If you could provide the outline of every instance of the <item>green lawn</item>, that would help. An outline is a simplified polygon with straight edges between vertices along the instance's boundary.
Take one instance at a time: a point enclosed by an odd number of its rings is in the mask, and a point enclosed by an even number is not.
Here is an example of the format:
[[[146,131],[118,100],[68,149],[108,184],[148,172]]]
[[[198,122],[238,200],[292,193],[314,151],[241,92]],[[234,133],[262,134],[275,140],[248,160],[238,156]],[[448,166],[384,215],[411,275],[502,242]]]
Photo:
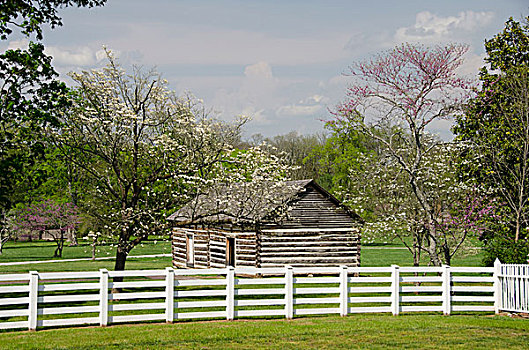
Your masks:
[[[0,257],[0,262],[24,261],[45,260],[56,260],[53,255],[56,245],[54,242],[46,241],[35,241],[33,242],[9,242],[4,246],[3,253]],[[170,242],[166,239],[164,240],[150,240],[136,247],[132,250],[131,255],[148,255],[170,253],[171,251]],[[62,259],[87,258],[91,258],[91,246],[81,239],[78,246],[69,246],[65,243]],[[97,246],[96,257],[108,257],[115,255],[115,248],[109,244]]]
[[[389,245],[391,246],[377,245],[368,245],[361,248],[361,266],[389,266],[393,264],[404,266],[411,266],[413,263],[412,254],[406,249],[400,249],[404,246]],[[481,266],[482,255],[481,251],[478,249],[471,254],[467,254],[463,256],[456,256],[453,260],[451,266]],[[420,265],[427,266],[429,261],[427,253],[423,253]]]
[[[142,349],[257,349],[267,348],[282,349],[325,348],[329,349],[342,348],[410,348],[433,349],[473,348],[492,349],[526,349],[529,342],[529,321],[520,319],[512,319],[500,316],[492,317],[473,315],[464,316],[416,315],[403,315],[397,316],[378,315],[353,315],[342,318],[336,316],[293,319],[295,320],[247,320],[237,321],[183,322],[172,324],[141,324],[112,326],[105,328],[73,328],[44,330],[37,332],[18,332],[0,333],[0,349],[123,349],[127,348]]]
[[[411,254],[405,249],[394,249],[404,247],[396,244],[367,245],[361,251],[361,266],[388,266],[395,264],[402,266],[412,266]],[[4,248],[3,253],[0,257],[0,263],[5,262],[43,260],[57,260],[57,258],[52,258],[55,244],[53,242],[39,241],[37,242],[8,242]],[[65,262],[4,266],[0,266],[0,273],[22,273],[34,270],[43,272],[58,271],[82,271],[97,270],[101,268],[113,269],[114,261],[110,260]],[[143,255],[166,254],[171,252],[170,242],[166,240],[150,240],[141,245],[136,247],[132,250],[131,255]],[[137,259],[129,258],[126,265],[126,269],[162,269],[171,265],[171,257],[157,257],[159,258]],[[82,241],[78,247],[65,246],[62,259],[91,258],[91,247]],[[454,258],[452,265],[457,266],[480,266],[481,260],[481,255],[478,249],[477,254]],[[113,257],[116,249],[108,245],[98,246],[97,257]],[[423,255],[423,265],[428,265],[427,255]]]
[[[103,268],[110,270],[114,270],[114,260],[104,260],[102,261],[86,261],[64,262],[54,263],[32,264],[9,266],[0,266],[0,273],[24,273],[35,270],[40,272],[73,271],[96,271]],[[153,269],[162,269],[171,266],[171,257],[158,257],[156,258],[144,258],[140,259],[128,258],[126,264],[126,269],[130,270]]]
[[[54,242],[40,241],[35,242],[8,242],[4,248],[3,253],[0,257],[0,262],[62,260],[60,258],[53,258],[54,246]],[[0,273],[23,273],[32,270],[36,270],[41,272],[64,271],[84,271],[97,270],[103,268],[113,270],[114,266],[114,259],[107,260],[85,261],[71,261],[47,263],[3,266],[0,265]],[[162,269],[171,265],[171,257],[157,257],[155,258],[128,258],[126,265],[126,269]],[[170,243],[166,240],[150,240],[132,250],[131,256],[143,255],[171,254],[171,249]],[[62,259],[91,258],[91,246],[81,241],[80,245],[75,247],[65,246]],[[113,257],[116,249],[108,245],[97,246],[96,257]]]

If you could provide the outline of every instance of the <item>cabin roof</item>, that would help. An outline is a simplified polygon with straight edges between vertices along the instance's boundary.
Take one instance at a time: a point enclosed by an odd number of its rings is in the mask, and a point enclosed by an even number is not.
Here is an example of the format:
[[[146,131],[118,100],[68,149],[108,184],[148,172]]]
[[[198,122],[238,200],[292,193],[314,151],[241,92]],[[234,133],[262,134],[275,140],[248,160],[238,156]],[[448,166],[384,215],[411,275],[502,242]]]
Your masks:
[[[206,194],[201,194],[166,219],[177,225],[200,224],[219,224],[223,223],[238,224],[251,224],[261,222],[272,222],[281,220],[287,212],[290,205],[295,202],[311,187],[322,194],[325,198],[337,207],[342,209],[355,221],[364,222],[356,213],[346,206],[311,179],[277,182],[261,184],[243,183],[225,184],[214,186]]]

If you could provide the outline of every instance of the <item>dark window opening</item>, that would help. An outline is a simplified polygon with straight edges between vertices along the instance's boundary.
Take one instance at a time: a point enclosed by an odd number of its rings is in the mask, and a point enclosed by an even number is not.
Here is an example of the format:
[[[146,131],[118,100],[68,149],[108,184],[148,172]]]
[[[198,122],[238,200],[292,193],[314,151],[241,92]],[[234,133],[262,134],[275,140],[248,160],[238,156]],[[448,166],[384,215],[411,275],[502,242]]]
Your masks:
[[[235,238],[226,238],[226,266],[231,266],[235,267]]]

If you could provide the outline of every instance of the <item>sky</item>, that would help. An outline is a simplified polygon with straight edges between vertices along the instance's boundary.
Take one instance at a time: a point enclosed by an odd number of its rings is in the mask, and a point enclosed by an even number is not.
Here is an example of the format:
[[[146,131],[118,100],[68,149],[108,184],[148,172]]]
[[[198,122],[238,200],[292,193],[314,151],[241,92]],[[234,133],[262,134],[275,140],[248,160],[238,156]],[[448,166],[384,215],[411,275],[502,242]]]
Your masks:
[[[502,30],[507,19],[511,16],[518,20],[529,14],[528,0],[404,0],[334,1],[290,0],[286,1],[218,0],[109,0],[103,8],[70,8],[61,10],[64,26],[45,30],[44,42],[56,68],[68,83],[73,84],[66,74],[70,71],[78,71],[101,67],[105,64],[104,46],[113,51],[126,69],[133,64],[156,68],[170,84],[170,88],[182,94],[189,92],[201,99],[217,118],[231,120],[239,114],[251,117],[243,130],[246,137],[258,133],[268,137],[295,131],[303,135],[324,131],[324,120],[330,119],[330,111],[343,99],[350,78],[345,75],[350,64],[403,42],[420,43],[431,45],[453,42],[470,44],[470,48],[460,74],[475,76],[483,63],[484,51],[483,42]],[[445,139],[451,139],[450,121],[433,123],[431,130]],[[13,35],[8,41],[0,44],[1,49],[27,46],[27,40]]]

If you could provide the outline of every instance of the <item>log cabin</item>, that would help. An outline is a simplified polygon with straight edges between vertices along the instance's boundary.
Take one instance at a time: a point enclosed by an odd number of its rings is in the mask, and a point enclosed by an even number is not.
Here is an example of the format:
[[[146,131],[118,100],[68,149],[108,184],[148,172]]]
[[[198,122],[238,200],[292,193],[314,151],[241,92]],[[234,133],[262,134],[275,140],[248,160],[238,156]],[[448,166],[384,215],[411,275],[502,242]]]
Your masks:
[[[360,266],[360,236],[363,220],[354,212],[325,190],[312,179],[254,186],[240,183],[231,185],[216,186],[168,217],[172,225],[172,247],[173,267],[178,268],[214,268],[230,266],[260,267],[295,266]]]

